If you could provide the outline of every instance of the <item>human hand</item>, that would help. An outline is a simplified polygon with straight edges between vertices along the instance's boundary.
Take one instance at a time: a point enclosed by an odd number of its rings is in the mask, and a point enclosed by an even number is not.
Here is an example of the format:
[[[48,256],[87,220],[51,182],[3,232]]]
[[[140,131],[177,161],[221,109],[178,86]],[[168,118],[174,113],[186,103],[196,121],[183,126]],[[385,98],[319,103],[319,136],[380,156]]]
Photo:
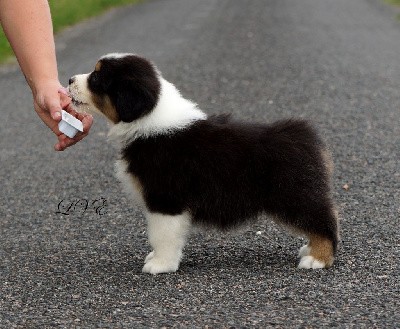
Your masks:
[[[91,115],[84,113],[79,113],[74,110],[71,105],[71,100],[65,92],[61,85],[58,81],[47,81],[39,86],[34,94],[34,106],[35,110],[44,123],[54,132],[58,139],[58,141],[53,148],[58,151],[63,151],[68,147],[73,145],[88,135],[90,129],[93,122],[93,118]],[[77,118],[83,123],[83,132],[79,132],[74,138],[68,138],[65,134],[61,133],[58,127],[58,124],[61,119],[61,109],[63,109]]]

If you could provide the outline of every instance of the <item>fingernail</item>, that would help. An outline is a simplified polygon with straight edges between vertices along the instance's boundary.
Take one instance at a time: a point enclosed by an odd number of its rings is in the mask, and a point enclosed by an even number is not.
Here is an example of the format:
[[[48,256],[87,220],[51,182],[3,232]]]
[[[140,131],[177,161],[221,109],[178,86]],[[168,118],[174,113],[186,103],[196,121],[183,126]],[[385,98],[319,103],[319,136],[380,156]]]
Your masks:
[[[53,117],[54,120],[58,120],[61,119],[62,115],[61,117],[61,112],[57,111],[58,112],[54,112],[52,117]]]

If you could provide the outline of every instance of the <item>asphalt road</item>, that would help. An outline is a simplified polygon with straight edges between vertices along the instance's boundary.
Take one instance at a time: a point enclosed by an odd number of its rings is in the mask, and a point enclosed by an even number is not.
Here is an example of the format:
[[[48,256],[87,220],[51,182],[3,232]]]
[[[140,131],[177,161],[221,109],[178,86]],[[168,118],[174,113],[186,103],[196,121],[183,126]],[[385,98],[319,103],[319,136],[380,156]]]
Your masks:
[[[54,137],[45,128],[32,109],[30,92],[16,66],[0,68],[1,112],[0,135],[0,328],[58,328],[243,327],[319,328],[323,327],[400,328],[399,267],[400,249],[399,219],[400,205],[400,25],[391,9],[377,0],[201,0],[155,0],[117,10],[66,31],[57,38],[61,80],[66,84],[69,77],[92,69],[98,57],[105,53],[119,51],[140,53],[155,61],[167,79],[175,83],[185,96],[197,102],[208,113],[233,112],[238,119],[268,121],[290,117],[312,119],[331,146],[335,160],[334,193],[340,210],[342,241],[335,266],[328,270],[297,270],[297,251],[304,241],[290,236],[267,220],[230,235],[197,232],[192,235],[179,271],[174,274],[152,276],[141,273],[143,259],[149,251],[144,220],[139,210],[127,200],[112,173],[116,149],[106,140],[107,125],[101,118],[97,118],[90,137],[62,154],[53,151]]]

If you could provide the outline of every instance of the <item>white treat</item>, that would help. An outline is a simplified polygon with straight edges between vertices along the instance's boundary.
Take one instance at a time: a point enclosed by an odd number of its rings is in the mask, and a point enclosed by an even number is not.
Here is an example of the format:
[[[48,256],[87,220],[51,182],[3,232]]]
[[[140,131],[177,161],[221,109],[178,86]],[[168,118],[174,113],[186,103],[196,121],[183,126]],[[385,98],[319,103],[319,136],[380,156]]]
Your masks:
[[[72,138],[76,135],[78,131],[83,132],[83,126],[82,122],[67,112],[63,110],[62,111],[62,119],[59,123],[58,126],[60,131],[69,137]]]

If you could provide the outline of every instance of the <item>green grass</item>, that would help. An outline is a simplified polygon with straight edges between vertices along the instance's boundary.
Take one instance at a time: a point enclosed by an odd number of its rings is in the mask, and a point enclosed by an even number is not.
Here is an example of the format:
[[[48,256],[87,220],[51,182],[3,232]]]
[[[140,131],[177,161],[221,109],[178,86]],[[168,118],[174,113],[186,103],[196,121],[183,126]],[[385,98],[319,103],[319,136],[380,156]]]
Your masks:
[[[400,0],[386,0],[384,1],[390,4],[397,5],[399,5],[400,7]]]
[[[4,63],[5,62],[10,58],[12,54],[12,50],[10,45],[7,40],[2,30],[0,30],[0,63]]]
[[[400,0],[383,0],[387,3],[395,6],[399,6],[400,8]],[[400,19],[400,14],[396,14],[398,15],[396,16],[399,21]]]
[[[140,0],[49,0],[50,7],[52,12],[53,28],[55,33],[63,29],[64,27],[72,25],[87,18],[97,15],[112,7],[140,2]],[[0,30],[0,63],[4,63],[12,58],[13,54],[12,50],[2,30]]]

